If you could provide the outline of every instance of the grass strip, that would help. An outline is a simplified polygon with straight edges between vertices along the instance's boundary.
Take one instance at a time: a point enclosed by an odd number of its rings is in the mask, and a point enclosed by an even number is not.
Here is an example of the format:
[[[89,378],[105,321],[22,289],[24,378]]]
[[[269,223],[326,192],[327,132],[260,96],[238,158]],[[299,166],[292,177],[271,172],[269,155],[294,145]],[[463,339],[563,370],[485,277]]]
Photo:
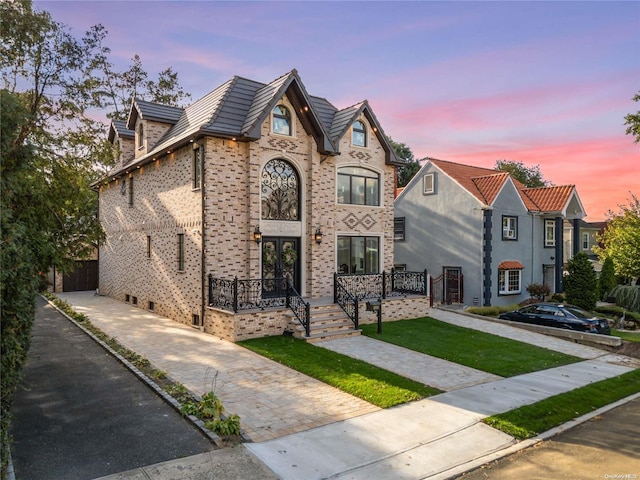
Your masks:
[[[377,324],[360,325],[364,334],[372,338],[398,345],[422,353],[504,377],[509,377],[573,363],[583,359],[506,338],[442,322],[429,317],[384,323],[381,334],[377,334]]]
[[[619,337],[624,340],[634,342],[640,342],[640,332],[632,332],[620,330],[613,329],[612,331],[612,335],[615,336]]]
[[[488,417],[482,421],[488,425],[521,440],[533,437],[539,434],[564,423],[633,394],[640,392],[640,368],[622,375],[590,384],[572,391],[554,396],[533,404],[521,407],[512,411]]]
[[[275,336],[242,341],[237,344],[341,390],[375,405],[384,408],[424,398],[441,392],[436,389],[422,384],[362,361],[319,347],[296,338],[281,336]]]

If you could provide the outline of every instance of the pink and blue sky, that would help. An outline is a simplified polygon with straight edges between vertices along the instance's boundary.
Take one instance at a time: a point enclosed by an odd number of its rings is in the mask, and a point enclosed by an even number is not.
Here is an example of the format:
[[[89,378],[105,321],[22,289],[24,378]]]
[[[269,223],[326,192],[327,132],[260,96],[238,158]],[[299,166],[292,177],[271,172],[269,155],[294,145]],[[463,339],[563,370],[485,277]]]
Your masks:
[[[321,1],[253,2],[190,1],[33,1],[36,9],[49,11],[57,21],[67,24],[79,36],[92,25],[102,23],[109,32],[107,42],[115,65],[124,69],[136,53],[151,76],[170,66],[179,73],[180,83],[196,100],[236,74],[266,83],[296,67],[310,95],[323,96],[340,109],[367,98],[386,133],[396,141],[408,144],[416,158],[430,157],[491,168],[498,159],[520,161],[529,166],[539,165],[545,178],[557,185],[575,184],[590,221],[603,220],[607,211],[629,203],[631,192],[640,196],[640,146],[625,132],[624,115],[640,110],[640,103],[631,100],[640,89],[640,2],[542,2]]]

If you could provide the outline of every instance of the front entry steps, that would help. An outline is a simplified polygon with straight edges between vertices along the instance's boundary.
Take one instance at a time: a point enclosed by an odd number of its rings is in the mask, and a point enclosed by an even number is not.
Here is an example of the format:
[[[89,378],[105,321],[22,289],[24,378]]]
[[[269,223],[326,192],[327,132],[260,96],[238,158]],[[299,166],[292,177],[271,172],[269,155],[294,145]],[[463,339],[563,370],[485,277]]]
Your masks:
[[[294,337],[303,339],[310,343],[326,340],[361,335],[361,330],[356,330],[353,323],[339,305],[335,304],[323,305],[311,306],[310,311],[310,336],[306,337],[304,328],[292,313],[288,314],[289,322],[287,326],[287,330],[293,333]]]

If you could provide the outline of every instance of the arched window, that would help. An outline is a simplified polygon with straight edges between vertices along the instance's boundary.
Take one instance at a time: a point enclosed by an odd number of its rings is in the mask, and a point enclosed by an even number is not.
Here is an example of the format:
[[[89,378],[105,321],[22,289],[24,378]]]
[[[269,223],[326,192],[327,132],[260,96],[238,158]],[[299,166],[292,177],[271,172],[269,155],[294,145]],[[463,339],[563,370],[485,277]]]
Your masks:
[[[365,147],[366,145],[366,129],[364,123],[361,121],[354,121],[352,128],[352,144],[356,146],[360,146]]]
[[[274,108],[273,113],[272,127],[273,133],[290,136],[291,134],[291,116],[289,110],[285,106],[279,105]]]
[[[138,148],[142,148],[144,145],[144,129],[142,121],[138,126],[137,143]]]
[[[297,172],[293,166],[285,160],[279,159],[275,159],[268,162],[263,169],[261,177],[261,197],[262,211],[261,218],[264,220],[275,220],[296,221],[300,220],[300,184]]]
[[[380,190],[379,192],[380,179],[379,174],[373,171],[359,167],[343,167],[338,169],[338,203],[345,204],[350,204],[376,206],[380,206]]]

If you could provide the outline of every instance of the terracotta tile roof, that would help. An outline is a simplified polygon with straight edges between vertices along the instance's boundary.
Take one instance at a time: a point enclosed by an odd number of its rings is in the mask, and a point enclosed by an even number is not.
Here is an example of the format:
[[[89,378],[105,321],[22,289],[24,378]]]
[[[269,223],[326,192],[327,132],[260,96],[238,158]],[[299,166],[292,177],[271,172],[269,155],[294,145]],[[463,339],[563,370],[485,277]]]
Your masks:
[[[519,261],[513,260],[507,260],[502,262],[498,265],[498,269],[501,270],[509,270],[520,269],[524,269],[524,267]]]
[[[430,159],[431,162],[456,181],[464,188],[486,205],[491,205],[502,187],[510,175],[506,172],[480,167],[465,165],[437,159]],[[529,211],[548,213],[561,212],[566,206],[575,191],[575,185],[554,186],[534,188],[528,188],[511,176],[511,178],[524,204]]]
[[[540,211],[545,212],[559,212],[564,209],[574,191],[574,185],[566,185],[562,186],[555,186],[535,188],[524,188],[523,193],[533,201]]]
[[[465,165],[447,161],[435,159],[430,159],[431,162],[454,179],[467,190],[482,202],[488,205],[492,203],[500,190],[509,176],[507,172],[501,172],[491,169],[480,167]]]

